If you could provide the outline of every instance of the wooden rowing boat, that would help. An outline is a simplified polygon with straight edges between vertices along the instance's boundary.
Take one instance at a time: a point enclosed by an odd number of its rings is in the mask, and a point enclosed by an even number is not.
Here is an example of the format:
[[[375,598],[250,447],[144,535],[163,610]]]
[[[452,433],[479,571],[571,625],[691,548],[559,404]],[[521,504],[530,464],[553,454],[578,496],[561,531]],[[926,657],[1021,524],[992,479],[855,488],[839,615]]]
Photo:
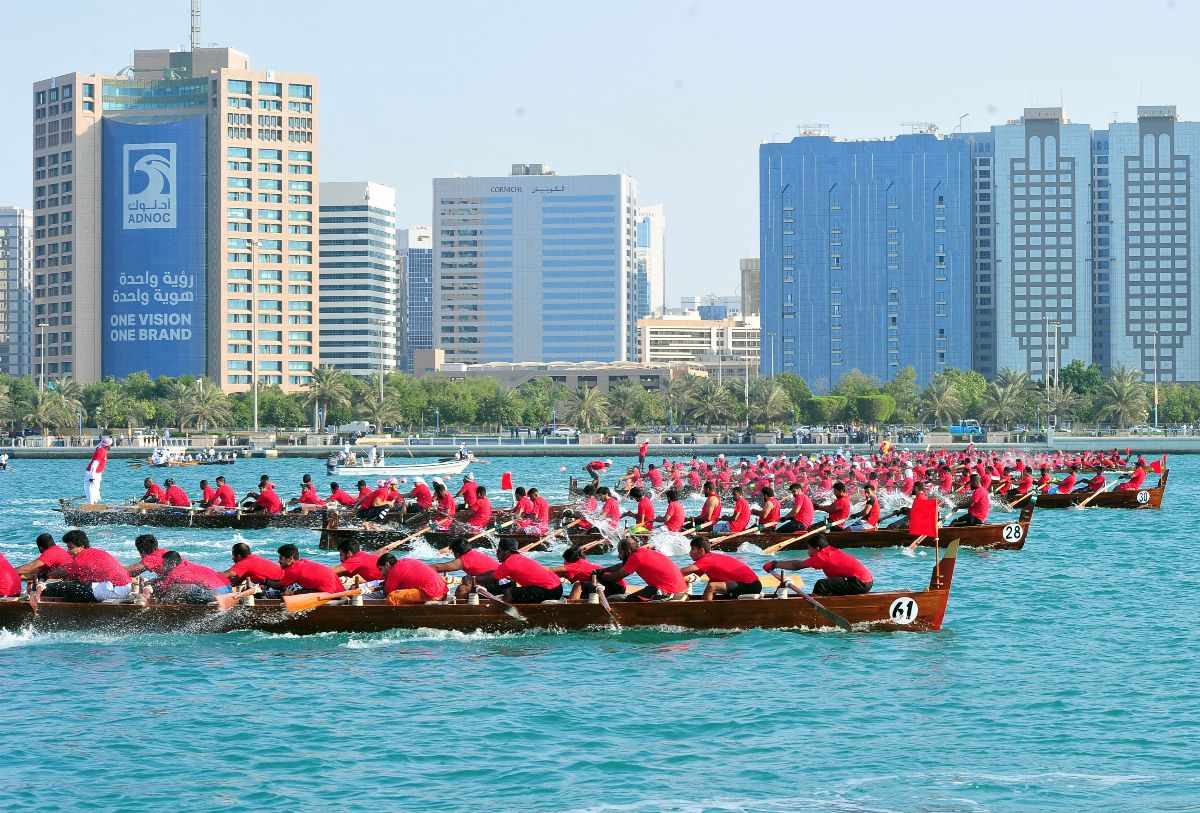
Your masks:
[[[205,509],[177,507],[151,503],[140,503],[126,506],[99,504],[73,504],[66,500],[60,500],[60,507],[67,525],[74,527],[86,527],[102,525],[121,525],[185,528],[252,530],[271,528],[315,529],[337,525],[337,513],[323,510],[297,511],[274,515],[236,511],[228,513],[205,514]]]
[[[1098,494],[1088,502],[1086,507],[1129,509],[1160,509],[1165,492],[1169,470],[1163,469],[1159,482],[1156,487],[1133,490],[1113,490]],[[1039,509],[1057,509],[1074,507],[1091,497],[1093,492],[1074,492],[1069,494],[1043,493],[1036,496],[1036,504]]]
[[[302,613],[287,613],[279,601],[258,600],[255,606],[239,606],[226,613],[218,613],[213,605],[156,604],[146,607],[132,602],[74,603],[43,599],[35,615],[26,601],[0,599],[0,627],[12,631],[30,629],[35,632],[97,630],[113,634],[172,632],[212,633],[244,630],[296,634],[343,633],[374,633],[400,629],[430,629],[459,631],[518,632],[532,630],[552,632],[610,627],[612,620],[601,605],[579,602],[516,605],[525,621],[506,616],[503,606],[484,600],[479,605],[439,603],[411,606],[393,606],[384,601],[364,601],[363,606],[330,604]],[[831,628],[834,624],[802,598],[784,600],[766,597],[753,600],[612,603],[612,612],[622,627],[669,627],[704,630]],[[940,630],[944,620],[956,561],[957,545],[951,545],[934,567],[928,588],[820,598],[824,607],[863,630],[917,631]]]
[[[941,529],[937,545],[945,546],[954,540],[964,547],[998,550],[1019,550],[1024,546],[1034,512],[1033,506],[1026,506],[1015,521],[974,526],[949,526]],[[909,545],[916,537],[907,530],[880,530],[864,532],[831,531],[826,534],[831,546],[844,549],[867,548],[883,548]],[[320,545],[322,549],[336,550],[342,540],[356,540],[364,550],[373,550],[395,541],[399,537],[396,530],[371,532],[353,528],[327,528],[322,531]],[[763,532],[732,538],[718,543],[714,546],[716,550],[733,551],[748,543],[764,548],[786,543],[776,550],[786,551],[806,548],[803,534],[790,534]],[[493,532],[490,536],[481,537],[478,541],[480,547],[493,547],[495,540],[514,539],[522,546],[538,538],[531,535]],[[584,544],[605,539],[595,531],[573,531],[561,533],[556,542],[562,545],[566,536],[572,544]],[[426,541],[436,548],[443,548],[456,538],[464,538],[462,533],[435,533],[425,535]],[[701,532],[694,536],[714,540],[727,535],[713,532]],[[921,546],[934,547],[935,539],[922,539]],[[597,553],[607,551],[612,545],[606,541]],[[549,544],[540,546],[544,551]]]

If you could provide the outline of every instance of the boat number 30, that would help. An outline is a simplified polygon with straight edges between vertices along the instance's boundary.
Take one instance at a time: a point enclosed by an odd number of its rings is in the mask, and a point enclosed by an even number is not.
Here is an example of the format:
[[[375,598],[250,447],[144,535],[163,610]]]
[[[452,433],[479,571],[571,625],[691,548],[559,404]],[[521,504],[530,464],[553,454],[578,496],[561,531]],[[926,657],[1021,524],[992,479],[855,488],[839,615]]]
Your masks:
[[[1004,526],[1003,531],[1003,537],[1005,541],[1013,542],[1018,541],[1022,538],[1023,532],[1022,526],[1018,523],[1009,523]]]
[[[892,622],[899,624],[909,624],[918,616],[918,606],[916,601],[910,597],[903,597],[894,600],[890,606],[889,614]]]
[[[1150,497],[1149,492],[1143,490],[1137,492],[1136,499],[1139,504],[1148,504]]]

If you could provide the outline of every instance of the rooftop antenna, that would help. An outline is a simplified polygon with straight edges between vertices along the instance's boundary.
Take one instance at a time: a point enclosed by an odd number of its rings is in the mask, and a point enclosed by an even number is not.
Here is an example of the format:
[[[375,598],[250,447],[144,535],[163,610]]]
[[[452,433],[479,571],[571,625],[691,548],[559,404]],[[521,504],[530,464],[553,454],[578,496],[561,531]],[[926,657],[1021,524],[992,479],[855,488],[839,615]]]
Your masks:
[[[922,122],[910,121],[908,122],[902,122],[902,126],[909,128],[910,134],[932,134],[936,135],[938,130],[936,124],[931,122]]]
[[[200,24],[200,12],[201,0],[192,0],[191,5],[190,45],[193,52],[199,49],[201,29]]]

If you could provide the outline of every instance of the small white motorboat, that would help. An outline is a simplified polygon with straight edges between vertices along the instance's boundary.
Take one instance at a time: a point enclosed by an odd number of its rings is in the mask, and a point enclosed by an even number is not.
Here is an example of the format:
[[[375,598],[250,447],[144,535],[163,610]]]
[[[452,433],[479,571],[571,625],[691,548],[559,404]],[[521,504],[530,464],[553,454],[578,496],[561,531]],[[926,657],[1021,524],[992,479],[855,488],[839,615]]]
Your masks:
[[[460,474],[466,470],[474,460],[470,457],[441,459],[434,461],[424,461],[418,458],[405,460],[401,462],[377,461],[373,463],[351,459],[337,462],[337,458],[330,458],[327,462],[327,471],[329,476],[350,477],[393,476],[420,477],[447,476]]]

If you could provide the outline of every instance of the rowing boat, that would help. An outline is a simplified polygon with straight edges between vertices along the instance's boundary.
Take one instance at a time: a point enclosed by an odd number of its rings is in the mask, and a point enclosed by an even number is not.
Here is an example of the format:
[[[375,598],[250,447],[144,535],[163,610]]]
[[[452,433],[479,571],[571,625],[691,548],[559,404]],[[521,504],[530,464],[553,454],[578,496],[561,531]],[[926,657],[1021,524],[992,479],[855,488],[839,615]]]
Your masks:
[[[1019,550],[1025,545],[1034,511],[1033,506],[1026,506],[1016,521],[972,526],[949,526],[941,528],[938,540],[923,537],[919,545],[926,547],[943,546],[954,540],[964,547],[998,550]],[[826,534],[829,545],[843,549],[868,548],[884,548],[910,545],[917,537],[905,529],[879,529],[872,532],[831,531]],[[714,550],[733,551],[748,543],[764,549],[782,544],[776,551],[805,549],[804,534],[761,532],[722,540],[727,534],[703,532],[693,536],[716,542]],[[365,550],[375,550],[398,539],[396,530],[375,532],[352,528],[327,528],[322,530],[320,545],[321,549],[336,550],[342,541],[354,540]],[[561,545],[567,537],[574,546],[604,540],[600,553],[609,548],[609,542],[595,531],[562,531],[558,540]],[[514,539],[522,547],[538,537],[525,534],[493,532],[477,540],[481,547],[492,547],[497,540]],[[425,535],[426,542],[437,548],[447,547],[455,538],[463,538],[465,534],[433,532]],[[543,544],[536,549],[548,549],[550,544]]]
[[[102,525],[121,525],[186,528],[253,530],[271,528],[316,529],[328,526],[336,527],[338,513],[321,509],[297,511],[274,515],[238,511],[207,514],[204,509],[180,507],[151,503],[128,505],[87,504],[77,505],[65,500],[60,500],[60,509],[67,525],[74,527],[86,527]]]
[[[1129,509],[1160,509],[1165,491],[1169,471],[1164,468],[1159,481],[1156,487],[1133,490],[1114,490],[1096,494],[1092,492],[1074,492],[1066,494],[1044,493],[1037,495],[1037,508],[1042,509],[1056,509],[1073,507],[1087,501],[1086,507]]]
[[[113,634],[149,632],[208,633],[248,630],[287,634],[375,633],[399,629],[430,629],[456,631],[518,632],[532,630],[551,632],[610,627],[612,619],[601,605],[583,601],[516,605],[524,621],[506,615],[504,606],[482,599],[479,604],[441,603],[396,607],[384,601],[364,601],[362,606],[329,604],[301,613],[287,613],[279,601],[258,600],[254,606],[238,606],[226,613],[218,613],[213,605],[157,604],[142,606],[133,602],[74,603],[42,599],[35,615],[26,601],[0,598],[0,627],[12,631],[28,629],[36,632],[98,630]],[[659,627],[707,630],[830,628],[835,624],[806,600],[769,598],[706,602],[695,598],[681,602],[613,603],[610,608],[621,627]],[[958,548],[952,544],[934,567],[928,588],[819,598],[825,609],[846,619],[859,630],[923,631],[940,629],[945,619]]]

